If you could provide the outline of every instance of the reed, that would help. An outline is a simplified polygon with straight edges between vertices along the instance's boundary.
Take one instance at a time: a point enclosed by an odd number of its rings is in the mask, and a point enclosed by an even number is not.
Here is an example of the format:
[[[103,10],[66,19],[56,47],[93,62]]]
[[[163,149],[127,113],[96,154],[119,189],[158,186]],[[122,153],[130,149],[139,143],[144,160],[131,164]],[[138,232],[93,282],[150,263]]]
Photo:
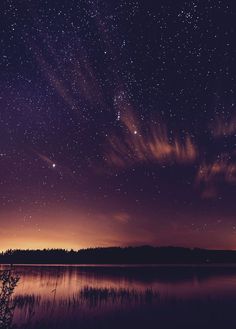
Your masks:
[[[82,300],[87,301],[92,304],[96,305],[100,303],[126,303],[124,302],[133,303],[131,302],[140,303],[151,303],[155,300],[160,299],[160,294],[157,292],[152,290],[151,288],[144,291],[138,291],[134,289],[130,289],[120,288],[117,289],[113,288],[95,288],[87,286],[80,291],[80,296]]]

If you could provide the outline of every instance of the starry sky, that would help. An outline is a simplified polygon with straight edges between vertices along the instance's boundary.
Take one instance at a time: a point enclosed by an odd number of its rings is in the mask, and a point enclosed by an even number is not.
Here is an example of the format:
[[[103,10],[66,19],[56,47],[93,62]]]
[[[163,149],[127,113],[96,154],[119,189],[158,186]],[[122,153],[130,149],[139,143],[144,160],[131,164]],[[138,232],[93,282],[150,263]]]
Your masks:
[[[143,1],[109,0],[3,0],[0,5],[0,222],[0,250],[11,248],[79,248],[100,246],[157,245],[236,249],[236,102],[236,49],[235,38],[236,7],[234,1],[222,0],[147,0]]]

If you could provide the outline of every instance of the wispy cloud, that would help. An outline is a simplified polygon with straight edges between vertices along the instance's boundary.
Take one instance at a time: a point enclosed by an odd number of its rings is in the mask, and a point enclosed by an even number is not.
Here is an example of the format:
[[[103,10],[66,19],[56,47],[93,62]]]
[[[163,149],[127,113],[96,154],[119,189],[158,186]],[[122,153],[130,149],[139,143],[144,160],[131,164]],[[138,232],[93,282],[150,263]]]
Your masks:
[[[228,119],[220,117],[216,117],[210,126],[210,130],[213,136],[217,138],[222,137],[232,136],[232,135],[236,134],[236,116],[229,118]]]
[[[202,198],[214,198],[218,196],[221,190],[222,185],[232,185],[236,184],[236,162],[235,158],[236,152],[232,144],[228,151],[223,153],[219,143],[219,151],[215,148],[213,153],[207,155],[206,150],[202,144],[192,137],[191,131],[183,133],[173,133],[162,120],[149,120],[137,116],[130,100],[125,91],[121,88],[114,98],[114,108],[117,114],[117,120],[120,127],[116,132],[108,136],[108,140],[105,150],[105,160],[110,167],[118,169],[127,169],[136,165],[145,164],[164,166],[175,164],[182,165],[192,165],[195,171],[195,178],[192,183],[201,193]],[[229,119],[217,118],[209,125],[209,130],[215,141],[217,148],[218,138],[225,137],[231,138],[236,132],[236,116]]]
[[[125,212],[118,212],[120,213],[115,213],[113,216],[113,217],[115,220],[116,221],[120,223],[127,223],[129,222],[131,218],[129,214]]]
[[[196,185],[202,189],[202,198],[213,198],[218,195],[219,185],[223,183],[232,184],[236,184],[236,164],[229,155],[222,155],[221,157],[209,164],[204,163],[200,165],[196,178]]]
[[[166,125],[160,121],[156,123],[150,121],[148,125],[146,124],[144,129],[140,121],[135,116],[131,109],[130,110],[120,113],[120,119],[122,126],[121,136],[117,136],[113,135],[109,137],[106,155],[107,162],[111,165],[118,167],[126,167],[145,162],[150,162],[162,164],[179,163],[191,163],[196,160],[198,153],[197,148],[188,134],[181,138],[169,135]]]

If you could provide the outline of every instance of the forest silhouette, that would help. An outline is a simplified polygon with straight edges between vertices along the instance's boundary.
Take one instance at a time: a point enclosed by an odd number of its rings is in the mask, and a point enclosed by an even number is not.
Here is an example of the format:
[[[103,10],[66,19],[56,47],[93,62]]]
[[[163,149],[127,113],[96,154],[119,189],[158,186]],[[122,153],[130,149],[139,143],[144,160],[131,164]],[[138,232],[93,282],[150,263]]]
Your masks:
[[[194,249],[178,247],[163,247],[142,246],[138,247],[124,247],[94,248],[82,249],[77,251],[73,250],[57,249],[29,250],[8,250],[0,254],[0,263],[5,264],[213,264],[218,263],[222,264],[231,263],[236,263],[236,251],[230,250],[212,250],[193,248]]]

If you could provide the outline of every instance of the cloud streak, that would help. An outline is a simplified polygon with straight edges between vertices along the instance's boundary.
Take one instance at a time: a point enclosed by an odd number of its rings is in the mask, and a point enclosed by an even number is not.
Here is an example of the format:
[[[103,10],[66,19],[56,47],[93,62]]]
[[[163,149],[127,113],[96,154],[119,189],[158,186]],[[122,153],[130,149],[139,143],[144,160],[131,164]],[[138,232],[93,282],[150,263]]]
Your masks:
[[[183,164],[192,163],[197,159],[198,152],[196,147],[189,135],[185,135],[182,139],[177,137],[178,136],[171,137],[168,133],[166,125],[160,122],[156,124],[150,122],[144,129],[141,124],[130,109],[121,114],[120,119],[122,126],[122,133],[120,137],[113,135],[109,138],[106,155],[106,159],[109,165],[122,168],[131,166],[142,163],[157,163],[161,165],[167,165],[173,163]]]
[[[198,170],[196,178],[196,184],[202,191],[202,198],[213,198],[218,195],[219,189],[220,184],[224,183],[232,185],[236,185],[236,163],[232,161],[230,156],[222,155],[220,158],[208,164],[205,163],[201,164]]]
[[[223,153],[220,143],[218,153],[215,147],[213,153],[207,154],[205,147],[191,137],[191,133],[179,134],[174,134],[162,120],[147,120],[143,118],[138,118],[126,93],[121,89],[116,95],[114,99],[114,108],[117,114],[117,119],[119,127],[116,133],[109,135],[105,149],[105,159],[109,167],[124,170],[134,166],[145,165],[169,166],[174,164],[183,165],[191,165],[194,169],[195,173],[195,177],[192,182],[193,186],[200,192],[202,198],[214,198],[218,196],[223,185],[236,185],[236,164],[235,157],[236,153],[232,145],[231,149]],[[217,143],[218,138],[226,137],[230,138],[236,131],[236,117],[231,117],[230,121],[216,118],[208,128],[215,142]]]
[[[210,129],[213,136],[217,138],[225,137],[234,135],[235,133],[236,135],[236,117],[232,117],[229,119],[228,120],[221,118],[217,117],[210,126]]]

